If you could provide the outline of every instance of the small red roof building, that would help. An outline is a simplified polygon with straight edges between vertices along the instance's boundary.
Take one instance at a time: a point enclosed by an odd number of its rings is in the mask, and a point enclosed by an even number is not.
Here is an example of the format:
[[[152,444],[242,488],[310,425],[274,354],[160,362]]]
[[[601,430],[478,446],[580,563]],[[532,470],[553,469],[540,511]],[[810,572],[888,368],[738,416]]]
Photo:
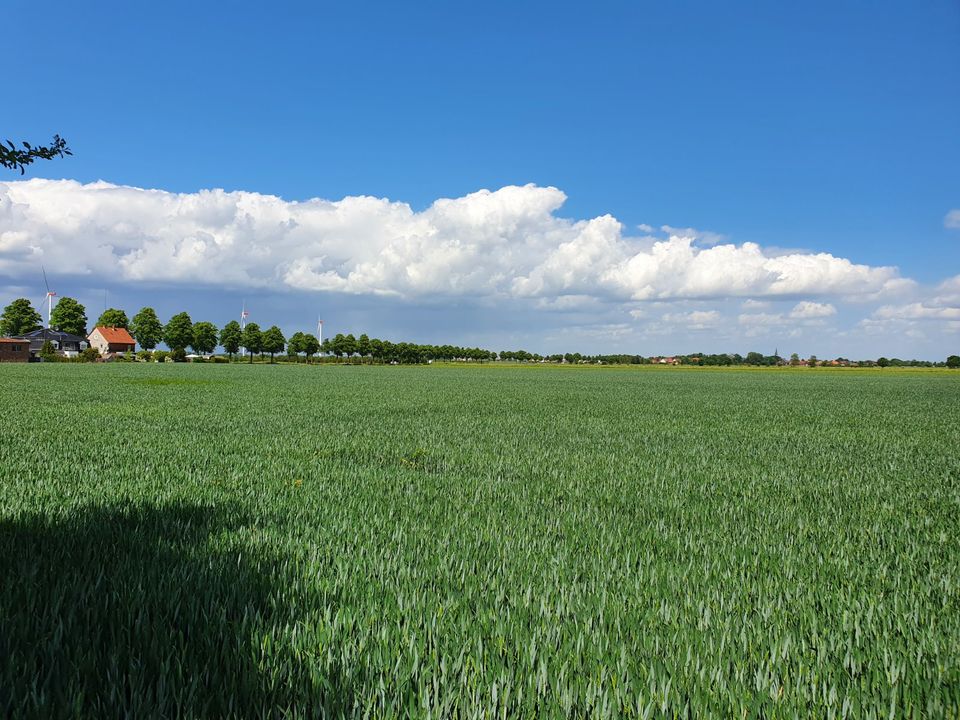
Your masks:
[[[88,339],[91,346],[96,348],[102,354],[121,352],[132,352],[135,348],[135,340],[125,328],[101,327],[97,327],[89,334]]]

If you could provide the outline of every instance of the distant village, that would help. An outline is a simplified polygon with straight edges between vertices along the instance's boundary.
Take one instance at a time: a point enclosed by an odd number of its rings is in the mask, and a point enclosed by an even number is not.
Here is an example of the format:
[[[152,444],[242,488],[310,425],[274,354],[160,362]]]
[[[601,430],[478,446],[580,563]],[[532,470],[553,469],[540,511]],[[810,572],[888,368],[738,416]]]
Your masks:
[[[208,322],[193,322],[187,313],[179,313],[163,325],[152,308],[144,307],[130,319],[122,309],[107,308],[88,333],[85,307],[72,298],[62,297],[54,308],[50,303],[45,327],[41,316],[25,297],[13,301],[0,316],[0,362],[109,362],[114,361],[163,362],[251,362],[269,355],[269,361],[329,362],[356,363],[422,364],[437,361],[460,362],[498,362],[585,365],[736,366],[775,367],[960,367],[960,357],[952,355],[944,362],[890,358],[864,359],[801,357],[796,352],[784,359],[776,349],[770,356],[758,352],[711,354],[663,355],[558,353],[543,355],[522,350],[493,351],[477,348],[389,341],[349,334],[322,339],[323,321],[318,322],[317,334],[298,332],[287,339],[276,325],[262,331],[257,323],[247,322],[249,314],[244,308],[238,321],[231,321],[221,329]],[[157,349],[162,342],[168,349]]]

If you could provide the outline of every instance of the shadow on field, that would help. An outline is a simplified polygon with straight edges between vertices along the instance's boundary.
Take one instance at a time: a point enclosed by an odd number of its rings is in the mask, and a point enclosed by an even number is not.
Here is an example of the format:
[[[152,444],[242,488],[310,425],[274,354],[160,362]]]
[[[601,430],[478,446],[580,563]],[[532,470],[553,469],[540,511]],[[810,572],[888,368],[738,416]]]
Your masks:
[[[320,676],[303,660],[296,659],[286,642],[280,647],[264,639],[295,626],[294,612],[277,601],[285,585],[279,561],[262,556],[247,558],[238,547],[224,550],[228,531],[244,525],[239,513],[202,507],[180,505],[164,507],[99,508],[80,510],[65,518],[38,516],[0,522],[0,717],[294,717],[350,714],[354,694],[339,672]],[[297,597],[298,606],[314,606],[308,598]]]

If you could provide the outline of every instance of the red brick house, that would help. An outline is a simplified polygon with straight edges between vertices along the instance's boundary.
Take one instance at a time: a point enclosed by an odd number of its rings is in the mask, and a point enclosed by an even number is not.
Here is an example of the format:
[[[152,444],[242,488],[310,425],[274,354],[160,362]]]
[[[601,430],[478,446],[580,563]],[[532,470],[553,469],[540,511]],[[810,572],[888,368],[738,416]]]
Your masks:
[[[97,327],[87,336],[90,346],[96,348],[101,354],[133,352],[135,348],[135,340],[125,328]]]
[[[28,340],[9,338],[0,338],[0,362],[28,362],[30,358],[30,343]]]

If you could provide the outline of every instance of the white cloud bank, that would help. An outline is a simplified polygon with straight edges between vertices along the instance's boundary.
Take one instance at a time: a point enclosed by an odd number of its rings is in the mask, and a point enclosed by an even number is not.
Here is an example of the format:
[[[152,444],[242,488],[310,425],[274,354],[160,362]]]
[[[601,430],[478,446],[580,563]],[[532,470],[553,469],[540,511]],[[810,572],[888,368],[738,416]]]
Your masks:
[[[609,214],[587,220],[570,220],[556,215],[567,196],[555,187],[513,186],[437,201],[420,213],[400,202],[366,196],[296,202],[257,193],[213,190],[182,194],[97,183],[35,179],[0,183],[0,273],[14,278],[34,273],[41,262],[49,273],[95,275],[118,281],[150,281],[208,286],[257,287],[416,297],[437,296],[534,298],[541,302],[565,298],[631,301],[737,297],[774,298],[833,296],[860,299],[881,297],[914,285],[894,268],[863,265],[826,253],[795,252],[773,256],[755,243],[732,244],[714,235],[708,248],[680,230],[661,240],[625,236],[622,224]],[[790,317],[824,317],[834,313],[831,305],[802,301]],[[709,326],[715,317],[689,318],[692,325]]]
[[[879,308],[875,311],[874,316],[881,319],[921,320],[925,319],[940,320],[960,320],[960,307],[932,307],[920,302],[897,306],[886,305]]]

